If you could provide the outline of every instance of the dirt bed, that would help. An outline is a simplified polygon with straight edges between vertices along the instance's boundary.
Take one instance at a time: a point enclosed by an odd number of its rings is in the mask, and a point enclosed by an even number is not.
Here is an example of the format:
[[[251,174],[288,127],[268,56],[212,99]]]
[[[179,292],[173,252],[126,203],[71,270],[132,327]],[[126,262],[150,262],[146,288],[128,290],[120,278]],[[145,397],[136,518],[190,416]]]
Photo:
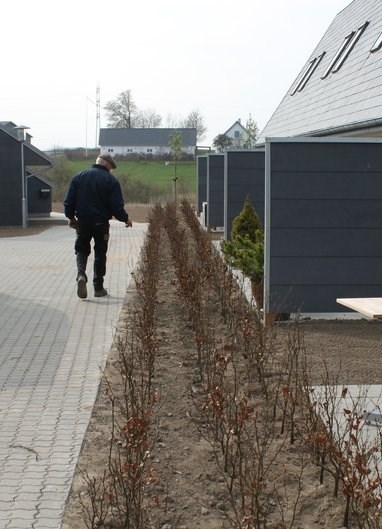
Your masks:
[[[158,343],[154,380],[159,396],[155,424],[152,428],[152,447],[150,451],[150,467],[155,478],[147,490],[145,503],[146,529],[192,529],[198,527],[205,529],[230,529],[239,527],[232,514],[225,473],[217,464],[216,451],[198,426],[198,410],[194,407],[201,387],[195,355],[195,340],[185,307],[180,297],[168,242],[165,238],[161,245],[162,255],[160,269],[157,321]],[[344,514],[344,497],[340,494],[336,499],[333,494],[333,481],[329,477],[319,484],[320,469],[315,463],[302,438],[292,444],[283,440],[283,436],[276,434],[272,445],[277,457],[268,476],[268,485],[286,494],[279,501],[269,502],[269,521],[266,526],[273,529],[313,529],[319,527],[338,529],[342,527]],[[312,384],[328,383],[328,378],[340,384],[382,384],[382,361],[381,357],[382,323],[368,320],[322,321],[307,320],[300,323],[299,327]],[[83,529],[94,526],[85,521],[83,505],[89,505],[88,489],[85,485],[84,474],[99,479],[107,466],[111,424],[111,406],[107,388],[119,383],[120,376],[116,368],[118,353],[114,346],[111,352],[83,446],[66,511],[62,529]],[[224,349],[229,341],[230,332],[216,303],[216,312],[210,315],[219,348]],[[122,334],[126,321],[134,311],[139,298],[133,285],[127,295],[119,326]],[[275,323],[275,350],[283,347],[294,324],[290,322]],[[104,529],[118,526],[99,525]],[[255,526],[243,523],[242,528]],[[281,419],[275,418],[278,428]]]

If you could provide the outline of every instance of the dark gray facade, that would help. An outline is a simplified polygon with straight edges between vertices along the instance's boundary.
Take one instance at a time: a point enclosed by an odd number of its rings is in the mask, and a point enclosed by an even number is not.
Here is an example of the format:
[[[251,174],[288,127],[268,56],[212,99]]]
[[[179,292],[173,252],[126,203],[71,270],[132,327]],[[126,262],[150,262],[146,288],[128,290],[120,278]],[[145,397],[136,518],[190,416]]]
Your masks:
[[[0,172],[1,186],[2,190],[0,194],[0,225],[5,226],[22,226],[22,182],[20,144],[16,144],[14,139],[0,130]]]
[[[273,138],[266,141],[265,238],[265,312],[340,312],[335,298],[360,297],[382,297],[382,140],[321,139],[279,139]]]
[[[224,224],[224,154],[209,154],[207,162],[207,227],[212,228],[222,227]]]
[[[31,216],[50,216],[52,209],[52,184],[40,176],[31,174],[27,176],[27,193],[28,215]]]
[[[197,162],[196,166],[197,172],[197,212],[200,213],[202,212],[202,204],[207,201],[207,156],[197,156]]]
[[[27,134],[26,139],[22,142],[18,140],[15,124],[11,122],[0,122],[0,182],[1,186],[0,201],[0,226],[23,226],[23,209],[25,203],[26,213],[26,218],[28,214],[28,184],[30,179],[26,178],[27,170],[32,175],[41,170],[41,167],[48,167],[52,166],[52,162],[46,155],[31,144],[29,135]],[[46,205],[46,199],[40,198]],[[37,167],[37,171],[33,170]]]
[[[264,193],[265,171],[265,151],[260,149],[257,151],[241,150],[235,151],[228,151],[225,153],[224,172],[224,239],[230,239],[233,221],[243,208],[244,202],[247,197],[251,200],[253,206],[260,218],[262,225],[264,225]]]

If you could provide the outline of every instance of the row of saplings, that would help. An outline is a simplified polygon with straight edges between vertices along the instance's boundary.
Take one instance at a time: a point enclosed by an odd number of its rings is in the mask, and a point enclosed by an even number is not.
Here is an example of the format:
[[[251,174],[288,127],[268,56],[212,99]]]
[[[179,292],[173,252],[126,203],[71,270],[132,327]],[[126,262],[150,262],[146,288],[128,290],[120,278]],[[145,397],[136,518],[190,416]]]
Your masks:
[[[149,529],[153,510],[162,508],[161,498],[151,492],[157,479],[151,456],[156,447],[152,432],[161,403],[161,395],[154,378],[155,361],[159,346],[157,322],[158,306],[158,285],[161,274],[161,261],[168,241],[177,280],[176,289],[186,308],[193,335],[195,359],[202,389],[194,399],[196,428],[210,444],[225,487],[227,527],[234,529],[290,529],[300,527],[298,513],[301,506],[304,474],[314,461],[320,470],[317,474],[322,484],[325,476],[333,476],[334,492],[343,508],[343,526],[348,527],[381,528],[381,490],[374,457],[379,447],[368,447],[362,440],[359,415],[355,407],[345,412],[346,426],[340,431],[332,415],[335,396],[330,393],[328,380],[325,403],[314,402],[300,322],[296,321],[286,326],[263,321],[257,304],[247,301],[232,275],[231,266],[249,259],[248,254],[243,258],[243,247],[259,256],[263,250],[262,230],[258,224],[253,239],[241,233],[237,247],[225,246],[226,261],[212,243],[209,234],[202,229],[189,203],[184,200],[179,210],[174,203],[153,207],[139,266],[135,273],[136,301],[116,339],[118,357],[114,366],[120,382],[111,386],[106,379],[104,385],[112,412],[110,443],[105,470],[101,476],[84,475],[85,492],[81,496],[86,526],[90,529],[100,528]],[[223,346],[213,332],[217,302],[227,329]],[[286,449],[298,446],[287,456],[294,461],[290,472],[283,464]],[[243,212],[252,210],[247,200]]]

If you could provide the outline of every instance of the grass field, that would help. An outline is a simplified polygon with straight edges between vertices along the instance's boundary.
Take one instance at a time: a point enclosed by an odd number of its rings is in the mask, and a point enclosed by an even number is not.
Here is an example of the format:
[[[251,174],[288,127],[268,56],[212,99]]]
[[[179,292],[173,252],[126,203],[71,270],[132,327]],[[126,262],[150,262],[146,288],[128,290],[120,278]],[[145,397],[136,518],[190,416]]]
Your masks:
[[[126,179],[133,180],[138,180],[147,185],[161,186],[166,183],[170,185],[175,175],[175,169],[174,162],[154,161],[118,161],[118,167],[112,172],[116,177],[122,181]],[[177,169],[177,176],[182,185],[194,191],[196,184],[196,166],[195,161],[178,162]],[[74,174],[90,166],[93,162],[90,160],[83,160],[79,161],[68,161],[68,165],[72,173]]]
[[[175,196],[188,198],[192,202],[196,195],[196,161],[182,161],[177,164],[177,175],[176,187],[174,182],[175,172],[174,162],[156,161],[152,160],[148,161],[144,160],[136,161],[117,160],[118,167],[113,172],[121,184],[123,194],[130,202],[143,203],[150,203],[172,200]],[[76,160],[62,159],[52,169],[48,177],[54,185],[53,198],[56,203],[62,201],[72,176],[91,166],[94,162],[94,158]]]

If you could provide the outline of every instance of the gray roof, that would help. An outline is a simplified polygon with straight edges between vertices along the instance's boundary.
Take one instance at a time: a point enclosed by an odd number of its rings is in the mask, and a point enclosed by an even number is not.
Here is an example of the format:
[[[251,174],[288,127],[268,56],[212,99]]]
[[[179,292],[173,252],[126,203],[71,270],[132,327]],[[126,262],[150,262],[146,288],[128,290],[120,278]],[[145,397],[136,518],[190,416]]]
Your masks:
[[[48,180],[42,176],[38,173],[32,173],[32,172],[27,170],[26,172],[28,177],[37,179],[43,183],[45,185],[51,188],[53,188],[54,187],[53,183]]]
[[[17,133],[15,129],[16,125],[16,124],[10,121],[0,121],[0,129],[5,131],[9,134],[17,138]]]
[[[170,136],[173,132],[181,132],[184,147],[196,146],[196,128],[100,128],[99,145],[102,146],[169,146]]]
[[[382,32],[382,0],[354,0],[345,8],[339,12],[306,63],[258,138],[257,144],[263,144],[266,137],[279,137],[305,135],[325,135],[360,129],[371,128],[382,125],[382,48],[374,52],[370,51]],[[340,68],[324,77],[325,72],[349,33],[355,31],[367,22],[369,22]],[[324,51],[325,53],[303,88],[293,93],[313,59],[318,58]]]
[[[33,145],[32,146],[31,139],[32,137],[26,132],[26,139],[24,143],[25,164],[32,166],[53,166],[53,161],[50,157]],[[3,132],[14,138],[17,141],[19,141],[17,137],[17,132],[15,128],[16,125],[12,122],[8,121],[0,121],[0,132]]]

